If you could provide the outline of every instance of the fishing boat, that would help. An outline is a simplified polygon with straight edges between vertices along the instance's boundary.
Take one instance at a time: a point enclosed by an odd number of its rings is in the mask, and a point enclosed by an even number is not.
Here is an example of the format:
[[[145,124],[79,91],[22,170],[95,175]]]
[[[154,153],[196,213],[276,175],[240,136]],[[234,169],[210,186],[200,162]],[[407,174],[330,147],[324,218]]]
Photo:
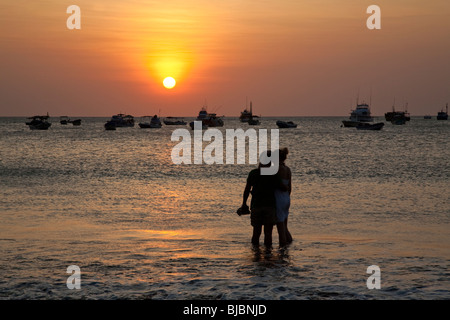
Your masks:
[[[358,130],[380,130],[383,128],[384,124],[383,122],[379,123],[371,124],[372,123],[362,122],[356,126],[357,131]]]
[[[253,115],[252,108],[252,101],[250,101],[250,111],[249,111],[246,109],[242,112],[240,118],[241,122],[246,122],[250,125],[260,125],[259,116],[255,115]]]
[[[31,130],[47,130],[51,125],[52,124],[48,122],[49,116],[47,112],[47,115],[43,116],[39,116],[39,115],[27,118],[32,120],[25,123],[28,125]]]
[[[252,115],[251,111],[249,111],[246,109],[245,108],[243,112],[242,110],[240,117],[239,118],[241,122],[247,122],[251,119]]]
[[[371,114],[370,108],[368,104],[363,102],[360,105],[357,101],[357,104],[356,109],[352,110],[350,114],[349,120],[343,120],[342,122],[345,128],[346,127],[355,127],[359,125],[361,123],[365,123],[372,122],[373,118]]]
[[[432,116],[430,115],[426,115],[425,114],[424,119],[432,119]]]
[[[241,122],[248,122],[253,119],[252,107],[252,103],[250,100],[250,110],[247,109],[247,107],[242,111],[240,116],[239,118]]]
[[[139,127],[142,128],[161,128],[162,126],[161,122],[158,116],[156,115],[152,116],[154,117],[148,116],[143,116],[141,122],[139,123]]]
[[[276,120],[276,125],[280,128],[296,128],[297,126],[298,125],[291,121],[284,121],[278,120],[277,122]]]
[[[135,123],[134,121],[134,117],[131,115],[127,115],[120,113],[116,115],[113,115],[110,121],[112,123],[116,126],[114,127],[134,127]]]
[[[200,110],[200,111],[196,119],[196,121],[201,121],[202,123],[202,127],[221,127],[225,124],[224,123],[221,117],[219,117],[214,113],[208,113],[205,106]],[[193,129],[194,129],[194,122],[190,122],[189,126]]]
[[[166,117],[163,121],[165,125],[185,125],[187,124],[184,120],[183,118],[173,117]]]
[[[395,99],[392,107],[392,111],[390,112],[386,112],[385,115],[385,120],[388,121],[392,122],[392,120],[404,119],[405,123],[407,121],[410,121],[410,115],[407,110],[407,104],[408,106],[407,102],[405,106],[405,111],[396,111],[395,108]]]
[[[438,120],[447,120],[448,118],[448,102],[446,105],[446,111],[444,112],[442,108],[440,112],[438,112],[437,119]]]

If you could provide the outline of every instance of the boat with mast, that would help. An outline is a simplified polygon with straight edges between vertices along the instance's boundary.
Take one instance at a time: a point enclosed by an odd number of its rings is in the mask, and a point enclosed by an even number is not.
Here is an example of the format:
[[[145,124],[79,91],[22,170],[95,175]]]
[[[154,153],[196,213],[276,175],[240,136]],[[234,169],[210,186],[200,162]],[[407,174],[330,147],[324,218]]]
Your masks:
[[[250,111],[249,111],[246,109],[242,112],[240,118],[241,122],[246,122],[250,125],[260,125],[259,116],[253,114],[252,109],[252,101],[250,101]]]
[[[385,120],[388,121],[393,122],[391,121],[397,122],[401,122],[399,123],[403,124],[407,121],[410,121],[410,115],[407,110],[408,104],[409,103],[406,103],[404,111],[396,111],[395,108],[395,97],[394,99],[394,103],[392,107],[392,111],[390,112],[386,112],[385,115]]]
[[[343,120],[342,122],[345,128],[346,127],[355,127],[359,125],[360,123],[364,123],[373,122],[373,117],[371,116],[371,112],[369,104],[365,103],[366,102],[359,103],[359,95],[356,102],[356,107],[355,109],[351,111],[350,115],[349,120]]]
[[[42,116],[38,115],[31,117],[27,118],[32,120],[25,123],[28,125],[31,130],[47,130],[51,125],[51,123],[47,121],[50,117],[47,111],[47,115]]]
[[[252,119],[253,119],[252,107],[252,103],[250,100],[250,110],[247,109],[247,102],[245,108],[241,113],[240,117],[239,118],[241,122],[248,122]]]
[[[438,112],[437,116],[437,120],[447,120],[448,118],[448,102],[446,105],[446,111],[444,112],[442,108],[440,112]]]
[[[202,123],[202,128],[215,127],[220,127],[224,126],[224,122],[223,122],[222,118],[217,116],[216,113],[208,113],[206,103],[201,109],[196,119],[196,121],[201,121]],[[194,129],[194,121],[189,124],[192,129]]]

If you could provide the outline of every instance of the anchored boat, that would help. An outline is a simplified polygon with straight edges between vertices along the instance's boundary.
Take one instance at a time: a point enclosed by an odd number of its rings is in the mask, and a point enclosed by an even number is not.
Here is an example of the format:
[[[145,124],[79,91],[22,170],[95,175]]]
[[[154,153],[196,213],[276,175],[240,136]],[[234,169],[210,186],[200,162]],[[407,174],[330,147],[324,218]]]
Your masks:
[[[200,110],[198,117],[197,115],[196,121],[200,121],[202,122],[202,126],[203,128],[214,127],[221,127],[225,124],[224,123],[221,117],[216,117],[218,116],[214,113],[208,113],[205,106]],[[190,122],[190,126],[193,130],[194,128],[194,122]]]
[[[297,126],[298,125],[291,121],[284,121],[278,120],[277,122],[276,120],[276,125],[280,128],[296,128]]]
[[[440,112],[438,112],[437,119],[438,120],[447,120],[448,118],[448,102],[446,105],[446,111],[444,112],[442,108]]]
[[[183,118],[171,117],[166,117],[163,121],[165,125],[185,125],[187,124],[184,120]]]
[[[26,122],[26,126],[27,124],[31,130],[47,130],[51,125],[52,124],[48,122],[49,116],[47,112],[47,115],[43,116],[39,116],[39,115],[27,118],[33,120]]]
[[[393,122],[391,121],[396,120],[402,119],[403,120],[399,122],[403,122],[410,121],[410,115],[407,110],[407,108],[408,104],[406,103],[405,107],[405,111],[396,111],[395,108],[395,99],[392,107],[392,111],[390,112],[386,112],[385,115],[385,120],[388,121]],[[403,124],[405,123],[400,123]]]
[[[116,115],[113,115],[110,121],[108,121],[115,125],[115,127],[134,127],[135,123],[134,121],[134,117],[131,115],[126,115],[124,114],[120,113]]]
[[[142,121],[139,124],[140,128],[161,128],[162,126],[161,122],[158,116],[156,115],[152,116],[154,117],[148,116],[146,116],[142,117]]]
[[[363,102],[362,104],[357,103],[356,109],[352,110],[350,114],[349,120],[343,120],[342,122],[345,128],[346,127],[355,127],[359,125],[361,123],[365,123],[372,122],[373,118],[371,114],[370,108],[368,104]]]

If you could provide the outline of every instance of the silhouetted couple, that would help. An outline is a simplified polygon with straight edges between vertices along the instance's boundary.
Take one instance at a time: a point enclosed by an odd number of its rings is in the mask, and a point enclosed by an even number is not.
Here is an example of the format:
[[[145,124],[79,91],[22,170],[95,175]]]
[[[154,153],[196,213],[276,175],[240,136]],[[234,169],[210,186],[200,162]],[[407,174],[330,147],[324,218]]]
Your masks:
[[[279,152],[279,169],[277,174],[273,175],[261,175],[261,168],[271,166],[270,161],[266,166],[260,163],[257,169],[252,170],[249,174],[243,196],[243,203],[240,209],[240,212],[248,211],[247,200],[251,192],[252,196],[250,206],[250,214],[251,224],[253,227],[252,244],[256,246],[259,245],[259,240],[264,227],[264,244],[268,247],[272,246],[272,236],[273,226],[276,224],[279,236],[279,245],[284,246],[292,242],[292,237],[288,229],[287,224],[290,204],[291,184],[291,171],[285,164],[288,152],[288,148],[285,148],[274,152]],[[271,156],[271,151],[267,151],[267,157]]]

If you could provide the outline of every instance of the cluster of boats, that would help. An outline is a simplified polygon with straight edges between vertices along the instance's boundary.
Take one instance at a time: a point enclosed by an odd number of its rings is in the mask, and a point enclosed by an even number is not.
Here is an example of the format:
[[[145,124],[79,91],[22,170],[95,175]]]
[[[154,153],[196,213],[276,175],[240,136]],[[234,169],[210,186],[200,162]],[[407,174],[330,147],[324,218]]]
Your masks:
[[[356,108],[351,111],[349,119],[342,121],[343,127],[353,127],[359,130],[380,130],[386,125],[382,122],[375,123],[369,106],[366,102],[361,103],[357,102]],[[223,116],[221,117],[214,113],[208,113],[206,106],[203,106],[196,119],[188,124],[194,130],[194,122],[201,121],[203,130],[211,127],[220,127],[224,126]],[[104,124],[105,130],[116,130],[117,127],[134,127],[135,123],[134,116],[120,113],[111,117],[111,119]],[[392,112],[385,112],[385,120],[390,122],[395,125],[402,125],[411,120],[410,116],[405,106],[405,111],[396,111],[393,105]],[[46,115],[29,117],[32,120],[25,122],[32,130],[47,130],[52,124],[48,122],[49,114]],[[250,102],[250,109],[245,108],[241,113],[239,118],[240,122],[247,123],[250,125],[260,125],[260,116],[253,115],[252,102]],[[152,116],[143,116],[138,124],[140,128],[162,128],[162,123],[158,115]],[[174,125],[183,126],[187,124],[183,118],[173,117],[168,117],[163,120],[165,125]],[[81,126],[81,119],[72,120],[67,116],[60,116],[60,125],[66,125],[71,123],[75,126]],[[276,125],[280,128],[296,128],[297,124],[291,121],[285,121],[277,120]],[[437,120],[448,120],[448,102],[446,105],[446,112],[442,109],[437,115]],[[423,117],[426,119],[431,119],[430,115]]]
[[[436,118],[438,119],[436,120],[448,120],[448,102],[446,105],[446,111],[443,110],[443,107],[438,113]],[[432,119],[432,116],[430,115],[426,115],[425,114],[424,119]]]
[[[51,124],[48,120],[50,117],[48,113],[45,115],[38,115],[26,118],[31,120],[29,121],[28,121],[24,124],[28,125],[31,130],[47,130],[51,125]],[[80,126],[81,124],[81,119],[77,119],[73,120],[66,116],[61,116],[60,119],[60,124],[65,125],[69,124],[70,123],[74,126]]]
[[[106,130],[116,130],[117,127],[135,127],[135,121],[133,115],[127,115],[120,113],[116,115],[113,115],[111,119],[106,122],[104,126]],[[138,124],[140,128],[161,128],[162,124],[160,118],[156,115],[152,116],[142,116],[141,120]],[[168,117],[164,120],[164,124],[169,125],[186,125],[186,122],[181,118],[172,117]]]
[[[359,130],[381,130],[384,126],[384,122],[373,123],[374,119],[371,114],[370,108],[368,104],[363,102],[361,104],[357,102],[357,105],[355,109],[351,111],[350,116],[348,120],[342,120],[343,127],[355,127]],[[392,108],[392,112],[385,112],[385,120],[390,122],[395,125],[403,125],[410,120],[410,115],[407,110],[407,104],[405,107],[405,111],[396,111],[394,105]],[[444,113],[443,109],[438,113],[437,120],[448,120],[448,103],[446,106],[446,110]],[[425,116],[424,119],[431,119],[431,116]]]
[[[189,123],[189,125],[193,130],[194,128],[195,121],[199,121],[202,123],[202,129],[206,129],[212,127],[223,127],[224,125],[223,116],[219,116],[215,113],[209,113],[206,106],[203,106],[195,120]],[[135,125],[134,116],[122,114],[115,115],[104,125],[106,130],[114,130],[118,127],[132,127]],[[250,125],[259,125],[260,121],[259,120],[260,116],[253,115],[252,106],[252,102],[250,102],[250,111],[246,108],[241,113],[239,120],[244,123],[248,123]],[[161,128],[162,124],[160,118],[156,115],[152,116],[144,116],[139,123],[139,128]],[[163,121],[165,125],[187,125],[183,118],[173,117],[166,117]],[[279,128],[296,128],[298,125],[290,121],[284,121],[278,120],[276,123]]]

